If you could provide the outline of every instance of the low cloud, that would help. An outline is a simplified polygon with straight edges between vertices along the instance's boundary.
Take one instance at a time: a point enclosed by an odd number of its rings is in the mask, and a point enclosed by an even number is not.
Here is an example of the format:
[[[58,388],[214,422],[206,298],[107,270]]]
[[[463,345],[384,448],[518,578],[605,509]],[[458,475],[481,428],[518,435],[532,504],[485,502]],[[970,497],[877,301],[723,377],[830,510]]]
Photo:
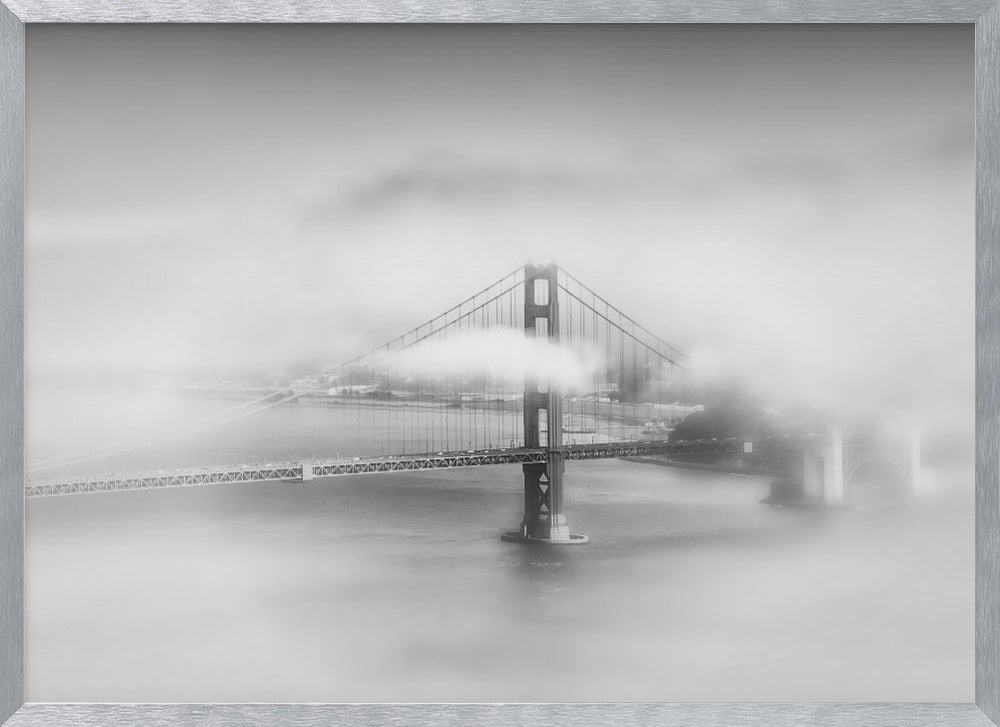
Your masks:
[[[525,164],[517,162],[476,159],[451,151],[435,151],[414,157],[394,167],[381,170],[366,180],[359,180],[306,210],[302,218],[304,227],[322,225],[348,217],[389,212],[414,204],[437,206],[465,206],[517,199],[569,197],[592,193],[602,185],[598,174],[554,163]]]
[[[495,328],[485,330],[471,331],[443,339],[429,339],[404,350],[384,355],[379,364],[396,375],[428,377],[441,376],[464,377],[488,376],[497,383],[505,383],[516,389],[521,388],[526,376],[536,377],[540,381],[566,389],[589,387],[594,373],[604,366],[603,358],[595,348],[576,351],[543,338],[527,337],[522,330],[507,328]]]

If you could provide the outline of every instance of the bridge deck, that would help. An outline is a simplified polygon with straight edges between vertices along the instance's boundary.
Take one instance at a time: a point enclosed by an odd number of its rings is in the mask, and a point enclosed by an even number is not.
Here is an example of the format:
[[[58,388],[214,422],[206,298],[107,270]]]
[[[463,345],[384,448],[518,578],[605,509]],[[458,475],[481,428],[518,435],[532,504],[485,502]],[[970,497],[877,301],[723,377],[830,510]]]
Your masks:
[[[350,460],[309,460],[302,462],[290,462],[234,465],[222,467],[181,469],[172,471],[140,472],[34,482],[26,485],[26,497],[36,497],[234,483],[253,483],[367,474],[526,463],[541,463],[547,461],[546,449],[513,448],[394,456],[354,458]],[[575,460],[679,454],[710,453],[738,453],[744,451],[744,439],[714,439],[676,442],[660,441],[635,441],[563,446],[566,459]]]

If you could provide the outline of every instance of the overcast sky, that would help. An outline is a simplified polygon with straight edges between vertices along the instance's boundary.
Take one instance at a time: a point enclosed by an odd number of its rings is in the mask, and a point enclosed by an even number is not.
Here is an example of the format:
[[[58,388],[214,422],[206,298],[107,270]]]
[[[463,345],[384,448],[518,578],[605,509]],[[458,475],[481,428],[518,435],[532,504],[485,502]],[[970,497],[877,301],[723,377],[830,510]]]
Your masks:
[[[108,371],[188,375],[192,370],[320,365],[351,357],[421,322],[527,260],[556,261],[659,334],[708,364],[761,385],[797,388],[813,397],[871,399],[894,405],[920,398],[968,404],[972,396],[974,228],[972,29],[966,26],[738,27],[105,27],[29,26],[28,32],[27,352],[30,375]]]

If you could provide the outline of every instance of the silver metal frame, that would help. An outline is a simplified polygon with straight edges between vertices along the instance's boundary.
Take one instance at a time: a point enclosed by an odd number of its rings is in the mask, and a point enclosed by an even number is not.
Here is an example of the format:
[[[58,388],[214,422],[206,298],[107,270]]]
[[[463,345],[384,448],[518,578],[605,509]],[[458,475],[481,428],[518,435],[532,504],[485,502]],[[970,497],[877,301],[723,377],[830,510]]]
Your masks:
[[[307,725],[494,725],[573,724],[580,726],[648,724],[699,725],[815,725],[954,726],[1000,724],[1000,290],[1000,8],[995,0],[677,0],[652,3],[647,0],[493,0],[435,0],[418,4],[405,0],[346,0],[334,6],[315,0],[71,0],[6,0],[0,6],[0,722],[10,727],[96,725],[200,724],[205,725],[284,724]],[[25,100],[25,23],[76,22],[505,22],[974,23],[976,48],[977,271],[976,282],[976,687],[974,704],[893,703],[889,704],[740,704],[356,705],[178,705],[24,704],[23,573],[24,489],[23,454],[23,235]]]

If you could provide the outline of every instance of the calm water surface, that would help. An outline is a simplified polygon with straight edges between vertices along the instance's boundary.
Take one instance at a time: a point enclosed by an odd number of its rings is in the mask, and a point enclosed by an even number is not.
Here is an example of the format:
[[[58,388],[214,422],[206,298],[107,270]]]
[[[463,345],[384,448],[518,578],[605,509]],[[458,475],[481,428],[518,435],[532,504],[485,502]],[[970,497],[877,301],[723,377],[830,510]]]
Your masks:
[[[499,542],[498,533],[520,521],[520,471],[516,466],[340,478],[299,484],[240,485],[30,500],[27,512],[27,697],[29,701],[429,701],[970,700],[972,696],[973,518],[971,495],[936,495],[898,509],[861,508],[825,512],[761,506],[766,481],[609,460],[567,465],[567,505],[572,528],[593,538],[585,547],[537,548]]]

